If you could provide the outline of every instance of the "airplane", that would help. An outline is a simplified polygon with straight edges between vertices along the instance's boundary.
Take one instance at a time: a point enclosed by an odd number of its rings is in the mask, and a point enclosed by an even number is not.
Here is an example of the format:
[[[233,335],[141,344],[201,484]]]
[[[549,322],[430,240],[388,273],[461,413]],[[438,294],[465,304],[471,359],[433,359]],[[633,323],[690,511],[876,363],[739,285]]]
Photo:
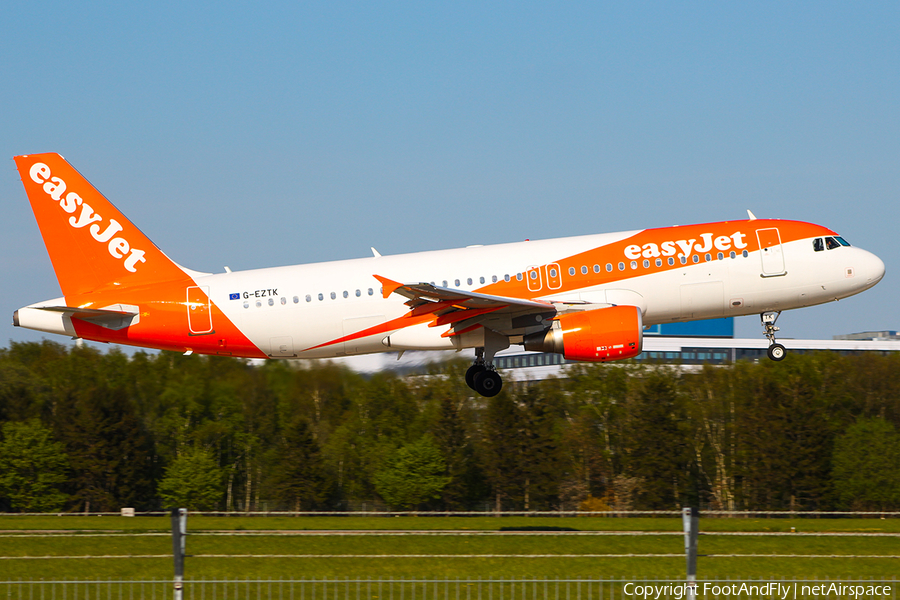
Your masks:
[[[643,328],[662,323],[759,314],[772,360],[783,360],[787,351],[776,339],[776,320],[782,311],[839,300],[871,288],[884,277],[884,263],[872,253],[852,246],[830,228],[798,221],[757,218],[748,210],[748,219],[385,256],[372,249],[373,257],[329,262],[211,274],[192,270],[173,262],[58,153],[14,157],[64,297],[31,304],[14,312],[13,325],[80,339],[181,352],[251,358],[296,359],[337,357],[386,351],[474,349],[475,359],[465,376],[468,386],[486,398],[498,394],[503,383],[492,362],[496,353],[516,344],[528,351],[558,353],[573,361],[603,362],[633,358],[642,352]]]

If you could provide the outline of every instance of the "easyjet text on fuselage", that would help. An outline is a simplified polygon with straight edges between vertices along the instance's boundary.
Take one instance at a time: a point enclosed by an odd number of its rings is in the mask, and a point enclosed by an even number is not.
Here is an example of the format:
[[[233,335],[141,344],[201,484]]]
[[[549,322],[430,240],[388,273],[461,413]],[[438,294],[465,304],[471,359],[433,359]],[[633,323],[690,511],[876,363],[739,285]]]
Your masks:
[[[656,258],[662,256],[675,256],[688,258],[695,252],[701,254],[710,252],[714,249],[723,252],[727,252],[733,249],[742,250],[749,245],[743,241],[747,234],[738,231],[730,235],[722,235],[715,237],[715,233],[704,233],[699,235],[699,244],[697,238],[668,241],[657,244],[653,242],[649,242],[642,245],[634,244],[629,245],[624,248],[624,255],[632,261],[640,258]]]

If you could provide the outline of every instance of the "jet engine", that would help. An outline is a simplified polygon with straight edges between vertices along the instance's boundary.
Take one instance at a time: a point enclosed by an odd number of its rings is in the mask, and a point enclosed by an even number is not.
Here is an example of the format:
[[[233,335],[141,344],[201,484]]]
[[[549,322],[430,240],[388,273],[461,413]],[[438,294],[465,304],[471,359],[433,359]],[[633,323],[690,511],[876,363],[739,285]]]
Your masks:
[[[642,313],[638,307],[620,305],[585,311],[565,313],[555,318],[551,327],[547,330],[526,336],[524,340],[525,350],[532,351],[563,354],[564,358],[578,361],[597,362],[633,358],[642,352]]]

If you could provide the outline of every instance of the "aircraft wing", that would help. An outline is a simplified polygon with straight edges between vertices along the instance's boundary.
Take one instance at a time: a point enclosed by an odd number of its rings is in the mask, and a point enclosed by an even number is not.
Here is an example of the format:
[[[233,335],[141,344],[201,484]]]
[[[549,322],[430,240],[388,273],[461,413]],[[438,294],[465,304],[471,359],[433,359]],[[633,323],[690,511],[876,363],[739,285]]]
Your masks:
[[[437,286],[425,282],[403,284],[375,274],[376,279],[382,284],[385,299],[394,292],[409,299],[405,304],[410,307],[412,316],[431,314],[436,317],[429,326],[453,325],[451,329],[444,333],[444,337],[458,335],[482,326],[513,336],[526,328],[540,327],[542,322],[553,318],[558,311],[552,303],[486,294]]]

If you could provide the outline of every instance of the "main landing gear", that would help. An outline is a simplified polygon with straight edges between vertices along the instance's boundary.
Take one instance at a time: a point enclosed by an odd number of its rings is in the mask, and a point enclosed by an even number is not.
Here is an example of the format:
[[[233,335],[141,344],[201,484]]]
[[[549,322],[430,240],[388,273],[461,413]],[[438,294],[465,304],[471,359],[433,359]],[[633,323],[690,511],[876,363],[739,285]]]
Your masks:
[[[784,359],[786,355],[786,348],[781,344],[776,342],[775,337],[775,333],[781,329],[774,325],[782,311],[769,311],[765,312],[760,315],[765,337],[769,340],[769,347],[767,351],[767,356],[774,361],[780,361]]]
[[[489,397],[496,396],[500,391],[502,387],[502,380],[500,376],[494,368],[493,364],[486,363],[484,357],[484,348],[476,348],[476,358],[473,364],[467,371],[465,377],[466,382],[469,387],[482,396]]]

